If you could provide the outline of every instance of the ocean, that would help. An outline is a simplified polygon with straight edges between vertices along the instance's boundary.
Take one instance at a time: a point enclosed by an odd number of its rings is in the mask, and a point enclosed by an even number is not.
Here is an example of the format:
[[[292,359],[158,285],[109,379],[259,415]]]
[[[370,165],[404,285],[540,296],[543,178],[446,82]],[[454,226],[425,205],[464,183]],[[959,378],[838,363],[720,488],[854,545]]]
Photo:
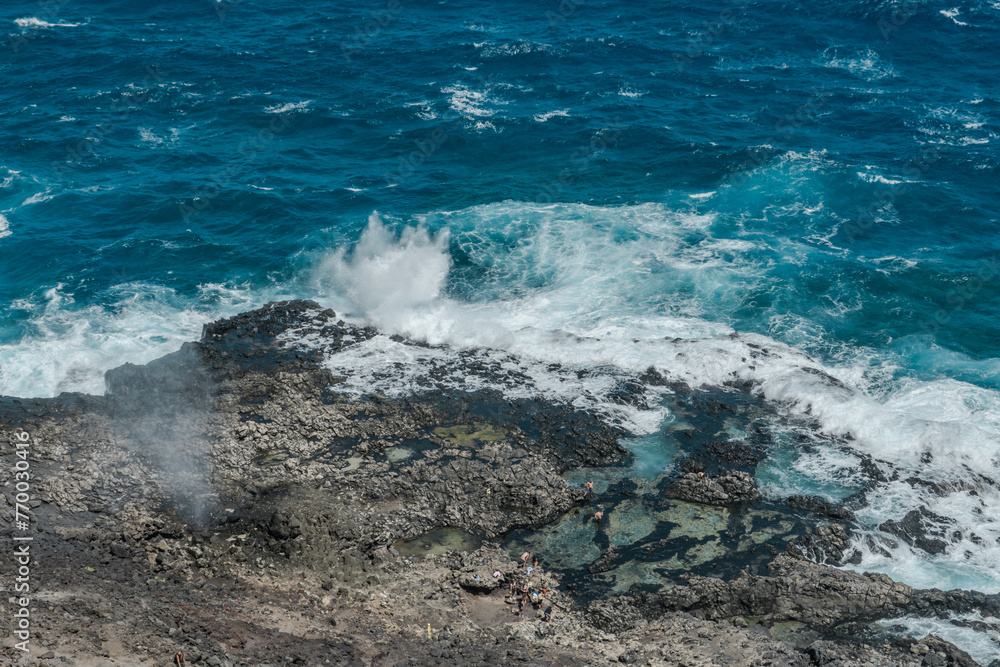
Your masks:
[[[340,361],[358,392],[418,389],[428,366],[462,350],[483,348],[532,377],[503,391],[541,394],[604,414],[646,443],[677,418],[666,406],[623,406],[613,395],[618,378],[650,368],[694,386],[742,384],[814,429],[808,448],[794,432],[775,440],[772,466],[757,479],[768,498],[806,492],[835,500],[848,496],[859,454],[875,457],[888,476],[858,514],[860,570],[884,572],[913,586],[1000,591],[1000,182],[998,175],[1000,2],[938,3],[923,0],[843,2],[614,3],[585,0],[489,3],[399,0],[349,3],[232,0],[12,2],[0,10],[3,121],[0,125],[0,394],[27,397],[104,391],[103,372],[126,362],[145,363],[199,337],[203,323],[283,298],[312,298],[352,320],[439,345],[421,357],[381,335]],[[877,525],[922,508],[936,517],[948,548],[935,555],[890,539]],[[1000,655],[996,637],[944,622],[900,618],[913,633],[935,631],[986,661]]]

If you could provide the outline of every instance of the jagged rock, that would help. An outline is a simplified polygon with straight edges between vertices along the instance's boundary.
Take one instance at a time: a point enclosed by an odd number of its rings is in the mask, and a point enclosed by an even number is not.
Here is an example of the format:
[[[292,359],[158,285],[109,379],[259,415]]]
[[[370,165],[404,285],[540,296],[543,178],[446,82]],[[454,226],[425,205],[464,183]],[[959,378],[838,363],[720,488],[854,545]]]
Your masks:
[[[913,599],[913,589],[907,585],[894,582],[886,575],[871,573],[864,574],[832,568],[781,553],[770,565],[771,576],[756,576],[745,573],[730,581],[707,577],[690,577],[685,585],[676,587],[655,595],[637,597],[635,603],[645,614],[654,616],[670,611],[684,611],[703,619],[716,620],[738,616],[754,616],[769,624],[782,621],[795,621],[821,628],[829,628],[848,621],[876,619],[901,614]]]
[[[851,538],[844,526],[838,524],[818,525],[812,533],[789,544],[789,552],[794,553],[798,552],[809,559],[819,563],[838,565],[844,562],[845,553],[851,542]]]
[[[729,506],[757,500],[761,497],[753,477],[746,472],[734,471],[715,477],[700,477],[695,473],[686,473],[664,490],[664,495],[669,498],[717,506]]]
[[[485,594],[507,586],[509,582],[517,579],[518,571],[516,563],[506,553],[499,549],[488,549],[484,547],[476,552],[476,564],[461,568],[452,573],[454,581],[465,590],[475,593]]]
[[[751,470],[756,467],[762,453],[759,447],[743,440],[726,440],[724,441],[714,441],[706,444],[702,455],[715,461],[724,466]]]
[[[793,495],[789,497],[786,501],[791,508],[826,517],[848,521],[854,521],[854,513],[849,509],[840,505],[832,503],[823,498],[816,496]]]
[[[913,510],[907,513],[902,521],[889,520],[879,525],[879,529],[900,538],[911,545],[933,555],[944,553],[950,543],[945,538],[949,537],[947,526],[955,524],[954,520],[933,513],[922,507],[918,510]]]
[[[609,547],[587,570],[593,574],[609,571],[615,567],[615,564],[621,553],[617,547]]]

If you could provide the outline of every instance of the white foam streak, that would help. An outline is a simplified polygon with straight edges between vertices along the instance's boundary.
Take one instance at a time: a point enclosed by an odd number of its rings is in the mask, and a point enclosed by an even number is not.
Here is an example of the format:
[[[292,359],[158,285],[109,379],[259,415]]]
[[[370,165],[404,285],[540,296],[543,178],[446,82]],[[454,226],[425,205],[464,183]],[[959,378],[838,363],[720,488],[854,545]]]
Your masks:
[[[302,111],[308,108],[312,101],[309,100],[298,102],[291,102],[279,105],[277,104],[265,108],[265,113],[274,114],[281,114],[293,111]]]
[[[940,14],[952,20],[956,24],[962,26],[967,26],[968,23],[958,20],[956,17],[960,15],[960,9],[956,7],[949,10],[940,10]]]
[[[878,53],[870,48],[862,52],[857,52],[845,57],[839,55],[836,48],[831,48],[824,52],[824,57],[832,51],[825,63],[825,67],[844,70],[867,81],[875,81],[890,78],[895,78],[897,74],[891,63],[887,64],[882,61]]]
[[[46,201],[51,199],[56,196],[51,193],[51,189],[47,189],[42,192],[37,193],[31,196],[22,202],[22,206],[45,202]]]
[[[543,123],[554,117],[569,117],[568,109],[563,109],[561,110],[555,110],[543,113],[537,114],[532,119],[537,122]]]
[[[71,27],[77,27],[82,24],[76,23],[51,23],[35,17],[26,17],[13,20],[15,24],[22,29],[33,28]]]

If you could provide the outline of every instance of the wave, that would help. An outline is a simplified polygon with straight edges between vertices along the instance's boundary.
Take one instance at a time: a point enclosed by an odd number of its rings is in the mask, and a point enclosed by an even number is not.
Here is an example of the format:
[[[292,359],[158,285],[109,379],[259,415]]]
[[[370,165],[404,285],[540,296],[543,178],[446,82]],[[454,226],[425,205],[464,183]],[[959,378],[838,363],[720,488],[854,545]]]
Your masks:
[[[859,512],[861,569],[886,571],[912,584],[997,590],[995,572],[1000,565],[1000,492],[992,480],[1000,478],[1000,388],[990,382],[1000,360],[968,360],[917,339],[876,350],[831,343],[809,309],[794,317],[765,316],[756,320],[765,331],[739,331],[734,317],[786,271],[807,271],[801,247],[775,236],[749,233],[717,212],[655,204],[609,207],[580,204],[538,204],[510,201],[397,219],[372,214],[356,245],[323,252],[289,283],[256,290],[243,286],[205,286],[193,298],[150,284],[119,285],[106,298],[107,307],[77,304],[64,288],[51,289],[36,301],[21,303],[31,333],[15,343],[0,345],[0,393],[25,396],[53,395],[61,391],[103,392],[103,371],[125,362],[144,363],[197,337],[204,322],[278,298],[312,297],[348,319],[377,326],[382,334],[330,358],[330,370],[343,377],[342,391],[393,395],[442,387],[498,389],[513,397],[542,395],[599,413],[638,435],[653,433],[675,419],[661,399],[662,388],[644,387],[624,401],[621,394],[651,367],[669,379],[695,386],[738,386],[771,401],[783,415],[827,438],[814,452],[796,453],[794,438],[776,442],[774,456],[791,456],[792,476],[774,476],[764,485],[775,497],[822,488],[821,493],[835,499],[848,484],[861,454],[877,458],[892,480],[869,494],[870,506]],[[942,553],[924,554],[880,531],[879,525],[921,508],[949,519],[952,528]],[[819,156],[798,156],[779,163],[778,168],[810,174]],[[912,269],[904,258],[887,256],[867,261],[895,273]],[[288,340],[297,345],[322,345],[322,340]],[[391,337],[396,333],[426,345],[414,345]],[[817,357],[808,348],[835,351]]]
[[[957,25],[964,26],[968,26],[969,24],[965,22],[961,21],[957,18],[961,13],[960,9],[956,7],[949,10],[940,10],[940,14],[950,19]]]
[[[293,111],[302,111],[308,108],[312,101],[313,100],[307,100],[293,103],[291,102],[280,105],[276,104],[265,108],[265,112],[271,114],[281,114]]]
[[[837,48],[832,47],[823,53],[825,61],[823,65],[828,68],[841,69],[869,82],[895,78],[899,76],[892,64],[884,62],[879,54],[870,48],[843,56],[839,54]]]
[[[80,23],[52,23],[33,17],[17,18],[13,21],[17,26],[23,29],[28,28],[41,28],[64,27],[77,27],[81,25]]]
[[[628,406],[619,401],[621,385],[652,367],[667,377],[694,386],[744,385],[792,418],[811,421],[821,433],[881,462],[895,479],[870,495],[878,499],[858,515],[866,536],[880,546],[858,539],[863,569],[883,570],[915,585],[1000,590],[993,574],[1000,565],[1000,521],[1000,492],[992,481],[1000,475],[1000,391],[948,377],[909,377],[894,351],[863,351],[824,361],[764,334],[737,331],[716,318],[731,306],[737,284],[767,274],[749,258],[753,243],[711,236],[712,218],[653,205],[613,208],[567,205],[543,206],[509,202],[425,216],[396,234],[375,215],[354,250],[338,249],[317,266],[315,280],[329,304],[359,320],[377,325],[384,333],[329,362],[352,391],[395,393],[438,387],[482,388],[489,383],[513,396],[541,394],[599,412],[638,434],[652,433],[673,418],[651,394]],[[879,524],[922,508],[946,515],[955,526],[943,554],[923,554],[878,530]],[[806,492],[826,474],[843,480],[853,474],[858,458],[825,448],[826,455],[800,458],[798,480],[784,480],[781,492]],[[420,348],[391,339],[395,332],[438,347]],[[471,373],[464,353],[490,372]]]
[[[568,109],[563,109],[561,110],[557,110],[536,114],[533,118],[533,120],[540,123],[544,123],[552,118],[559,117],[569,117]]]
[[[449,105],[452,110],[468,119],[487,117],[494,115],[496,111],[485,107],[487,102],[498,102],[490,98],[487,92],[473,90],[463,85],[443,87],[440,92],[451,95]]]
[[[344,309],[390,333],[397,333],[438,345],[500,349],[528,359],[583,368],[611,367],[635,374],[653,366],[666,375],[694,386],[751,383],[759,394],[794,413],[817,420],[828,434],[852,438],[863,451],[902,466],[919,468],[928,453],[941,456],[940,472],[996,474],[995,462],[982,460],[984,450],[1000,457],[1000,394],[991,389],[951,380],[898,379],[889,392],[872,384],[896,368],[892,357],[823,363],[767,335],[735,331],[726,323],[711,319],[736,304],[739,282],[763,277],[766,268],[754,264],[751,241],[713,237],[708,231],[714,216],[670,211],[661,206],[645,205],[615,209],[580,205],[542,206],[508,203],[423,217],[424,227],[408,227],[397,237],[375,216],[352,253],[339,249],[317,267],[319,285]],[[468,263],[485,270],[463,288],[468,268],[452,267],[450,246],[460,247]]]
[[[62,284],[50,288],[37,297],[14,302],[10,309],[25,316],[27,333],[18,342],[0,344],[0,395],[27,397],[52,397],[64,392],[104,393],[104,372],[127,362],[142,364],[177,350],[181,344],[199,338],[204,323],[259,305],[260,298],[281,298],[280,294],[264,294],[241,287],[207,284],[202,286],[194,298],[185,297],[170,288],[146,283],[131,283],[115,286],[106,296],[105,305],[76,303],[75,297]]]
[[[996,619],[983,616],[977,612],[963,614],[951,614],[948,618],[916,617],[910,616],[883,620],[878,624],[892,632],[898,632],[899,627],[905,628],[908,634],[914,637],[925,637],[931,634],[959,646],[968,653],[980,665],[991,665],[998,655],[1000,640],[996,626]]]

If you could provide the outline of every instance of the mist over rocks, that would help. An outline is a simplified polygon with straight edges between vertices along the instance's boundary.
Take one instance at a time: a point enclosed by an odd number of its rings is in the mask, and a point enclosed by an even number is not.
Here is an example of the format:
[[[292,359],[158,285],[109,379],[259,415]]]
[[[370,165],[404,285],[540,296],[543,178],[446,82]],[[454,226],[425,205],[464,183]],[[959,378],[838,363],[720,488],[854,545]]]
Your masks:
[[[599,415],[544,398],[508,398],[501,390],[458,391],[433,385],[397,399],[373,393],[364,397],[337,392],[343,381],[324,364],[329,357],[383,334],[343,322],[332,310],[304,301],[281,302],[206,325],[201,340],[144,366],[126,364],[107,373],[105,396],[63,395],[55,399],[0,399],[3,430],[26,429],[35,439],[37,580],[40,591],[34,610],[44,647],[69,662],[94,654],[121,663],[163,664],[183,650],[190,665],[300,664],[506,664],[514,659],[538,664],[697,664],[698,655],[736,664],[964,664],[961,651],[936,640],[904,641],[883,636],[871,644],[855,644],[836,635],[842,626],[911,613],[942,618],[951,613],[998,611],[995,595],[914,590],[883,575],[863,575],[812,562],[839,562],[849,541],[850,517],[829,503],[791,499],[785,509],[765,504],[752,475],[763,445],[692,438],[694,462],[716,451],[708,480],[682,470],[662,483],[662,508],[686,538],[643,543],[650,554],[682,541],[697,552],[718,548],[703,527],[676,523],[698,506],[714,508],[720,529],[750,538],[768,522],[787,524],[791,510],[820,517],[806,535],[775,528],[740,546],[735,557],[767,564],[768,574],[683,575],[656,593],[641,587],[593,601],[567,584],[565,572],[549,567],[544,553],[531,585],[548,589],[551,623],[529,606],[524,617],[503,597],[511,582],[522,583],[526,571],[501,544],[513,530],[524,534],[588,509],[582,488],[568,482],[567,472],[629,465],[632,455],[620,444],[626,433]],[[592,576],[629,565],[631,544],[605,544],[607,536],[596,531]],[[808,645],[774,636],[753,620],[773,628],[798,622],[823,638]],[[609,488],[607,499],[645,494],[633,481]],[[738,507],[754,508],[754,521],[745,520],[744,533],[725,523],[739,521]],[[736,413],[723,401],[712,403],[714,416]],[[11,535],[10,512],[3,516],[3,533]],[[476,367],[477,374],[501,373],[492,366]],[[692,394],[691,403],[707,405],[705,396]]]

